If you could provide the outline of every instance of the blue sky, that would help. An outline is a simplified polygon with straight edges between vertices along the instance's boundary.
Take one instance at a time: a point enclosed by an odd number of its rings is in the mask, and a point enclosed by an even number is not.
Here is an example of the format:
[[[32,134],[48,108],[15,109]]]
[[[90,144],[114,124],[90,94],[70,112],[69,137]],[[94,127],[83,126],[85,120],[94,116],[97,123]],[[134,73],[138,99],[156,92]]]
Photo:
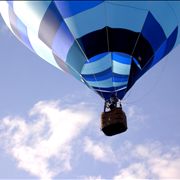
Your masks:
[[[180,178],[180,120],[179,110],[180,104],[180,86],[178,78],[180,74],[179,70],[180,64],[180,47],[178,47],[161,62],[141,78],[127,95],[123,102],[123,106],[128,118],[128,131],[122,134],[112,137],[107,137],[99,130],[100,126],[100,115],[103,109],[103,100],[82,84],[69,75],[65,74],[44,61],[30,51],[19,42],[9,31],[1,19],[0,20],[0,98],[0,179],[17,179],[21,178],[26,179],[68,179],[72,178],[91,179],[101,179],[140,178]]]

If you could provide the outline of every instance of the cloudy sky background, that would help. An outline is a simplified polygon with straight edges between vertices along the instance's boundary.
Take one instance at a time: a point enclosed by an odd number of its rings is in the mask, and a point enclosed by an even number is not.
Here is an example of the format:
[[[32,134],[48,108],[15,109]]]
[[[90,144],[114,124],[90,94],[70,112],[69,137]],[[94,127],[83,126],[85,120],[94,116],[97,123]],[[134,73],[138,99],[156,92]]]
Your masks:
[[[128,131],[122,134],[111,137],[104,136],[100,129],[100,115],[103,109],[103,100],[89,89],[69,75],[63,73],[47,63],[34,54],[21,44],[9,31],[0,18],[0,178],[19,179],[43,179],[68,178],[95,179],[148,178],[180,178],[180,110],[180,85],[179,81],[180,71],[180,47],[178,47],[160,63],[141,78],[127,95],[123,102],[123,106],[128,118]]]

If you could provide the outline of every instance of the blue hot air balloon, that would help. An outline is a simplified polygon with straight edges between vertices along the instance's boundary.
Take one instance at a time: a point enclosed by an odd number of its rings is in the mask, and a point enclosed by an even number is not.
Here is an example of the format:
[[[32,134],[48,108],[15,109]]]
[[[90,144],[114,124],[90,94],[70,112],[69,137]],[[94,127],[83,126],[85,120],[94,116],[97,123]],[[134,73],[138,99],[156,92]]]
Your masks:
[[[180,24],[180,2],[172,1],[104,1],[102,0],[90,1],[80,0],[53,1],[0,1],[0,12],[5,22],[14,35],[30,49],[42,58],[59,69],[72,75],[102,97],[105,101],[105,107],[102,116],[102,130],[107,135],[113,135],[127,130],[126,117],[121,107],[120,102],[127,92],[142,75],[151,68],[170,52],[175,47],[180,43],[180,32],[179,28]]]

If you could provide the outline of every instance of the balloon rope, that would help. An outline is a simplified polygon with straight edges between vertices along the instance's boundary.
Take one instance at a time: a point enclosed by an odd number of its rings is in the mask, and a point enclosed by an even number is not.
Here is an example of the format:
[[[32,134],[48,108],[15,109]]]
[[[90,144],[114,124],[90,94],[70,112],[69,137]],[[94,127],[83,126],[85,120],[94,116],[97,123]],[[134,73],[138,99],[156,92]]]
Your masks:
[[[111,58],[110,60],[111,64],[111,69],[112,75],[111,79],[112,77],[112,88],[113,86],[113,68],[112,53],[110,51],[110,47],[109,43],[110,39],[109,39],[108,24],[108,19],[107,4],[108,2],[105,1],[104,4],[105,13],[106,27],[106,31],[107,43],[108,53],[112,54],[111,55],[110,59]],[[114,92],[116,90],[114,86]],[[110,92],[112,96],[112,94],[114,93]]]
[[[71,66],[67,64],[68,66],[69,67],[74,71],[79,74],[80,74],[82,79],[89,88],[91,89],[97,94],[101,97],[103,97],[105,100],[105,98],[102,92],[101,93],[99,86],[98,88],[101,95],[101,96],[96,92],[94,88],[91,87],[81,74],[72,67]],[[74,40],[77,44],[79,48],[83,54],[86,59],[87,62],[89,62],[89,60],[86,55],[82,48],[77,40],[74,36],[70,29],[65,21],[64,22],[69,30],[69,31],[71,34]],[[97,78],[96,80],[95,74],[93,74],[95,80],[98,84]]]

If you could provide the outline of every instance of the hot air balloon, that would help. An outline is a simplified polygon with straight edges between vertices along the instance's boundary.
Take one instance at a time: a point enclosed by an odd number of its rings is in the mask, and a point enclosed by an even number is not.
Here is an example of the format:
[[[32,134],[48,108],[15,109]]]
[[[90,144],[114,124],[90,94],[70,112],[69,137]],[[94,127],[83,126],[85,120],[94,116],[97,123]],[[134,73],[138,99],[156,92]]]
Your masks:
[[[106,1],[101,0],[91,1],[78,1],[74,0],[58,1],[48,1],[0,1],[0,12],[6,24],[16,37],[21,41],[31,50],[45,60],[59,69],[70,74],[83,83],[105,100],[104,110],[101,116],[101,129],[106,135],[111,136],[126,131],[127,127],[126,116],[122,109],[121,101],[128,91],[140,77],[162,59],[174,48],[179,44],[180,36],[179,30],[180,22],[180,2],[164,1]]]

